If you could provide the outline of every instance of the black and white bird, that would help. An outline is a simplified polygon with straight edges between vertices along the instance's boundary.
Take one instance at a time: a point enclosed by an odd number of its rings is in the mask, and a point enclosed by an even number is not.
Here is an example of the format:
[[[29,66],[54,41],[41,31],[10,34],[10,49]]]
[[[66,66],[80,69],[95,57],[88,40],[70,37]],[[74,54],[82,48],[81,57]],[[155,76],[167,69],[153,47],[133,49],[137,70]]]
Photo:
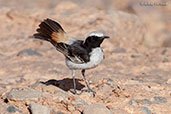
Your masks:
[[[104,58],[104,56],[102,48],[100,48],[100,46],[104,39],[109,38],[109,36],[105,36],[103,33],[99,32],[91,32],[84,41],[82,40],[78,40],[68,36],[59,23],[56,22],[50,19],[45,19],[44,21],[40,23],[39,27],[34,35],[35,38],[48,41],[55,46],[57,50],[63,54],[66,58],[66,64],[70,70],[72,70],[73,79],[74,93],[76,93],[75,71],[76,70],[81,70],[81,72],[85,81],[86,85],[88,89],[87,91],[89,92],[93,92],[94,95],[95,93],[95,91],[90,88],[85,76],[85,70],[93,68],[100,64],[101,62]]]

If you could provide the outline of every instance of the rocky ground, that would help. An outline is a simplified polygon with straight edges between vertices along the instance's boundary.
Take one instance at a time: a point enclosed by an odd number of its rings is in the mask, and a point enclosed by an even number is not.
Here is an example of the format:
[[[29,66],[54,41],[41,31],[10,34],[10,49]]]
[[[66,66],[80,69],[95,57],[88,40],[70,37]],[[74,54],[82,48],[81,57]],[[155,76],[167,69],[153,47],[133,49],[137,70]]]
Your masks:
[[[125,0],[122,2],[118,0],[114,1],[110,0],[105,1],[101,0],[94,0],[93,3],[89,0],[85,1],[71,0],[73,1],[63,0],[56,0],[56,2],[43,2],[40,0],[20,1],[14,0],[12,1],[0,0],[0,28],[1,32],[0,39],[0,112],[3,114],[86,114],[169,114],[171,111],[171,36],[171,16],[169,12],[171,12],[171,5],[169,1],[162,1],[158,0],[157,3],[166,2],[165,6],[142,6],[139,1],[134,2],[129,0]],[[110,39],[105,41],[102,45],[105,55],[105,60],[96,68],[86,71],[86,76],[91,86],[96,92],[95,96],[89,93],[83,91],[80,95],[75,95],[70,91],[73,87],[71,72],[65,65],[64,59],[63,55],[56,51],[54,47],[50,43],[37,40],[32,37],[39,23],[47,17],[55,20],[60,23],[68,34],[74,37],[84,39],[90,32],[95,30],[102,31],[111,37]],[[78,92],[86,89],[83,79],[79,71],[77,71],[76,83]]]

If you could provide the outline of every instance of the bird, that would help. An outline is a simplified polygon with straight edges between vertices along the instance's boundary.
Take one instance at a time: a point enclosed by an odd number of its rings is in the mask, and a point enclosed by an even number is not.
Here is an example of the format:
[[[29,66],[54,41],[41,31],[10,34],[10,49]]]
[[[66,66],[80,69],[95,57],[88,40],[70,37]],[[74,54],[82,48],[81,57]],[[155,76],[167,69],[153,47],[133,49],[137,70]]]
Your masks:
[[[104,40],[109,38],[110,37],[103,34],[105,33],[94,31],[89,33],[85,40],[76,39],[72,37],[71,37],[67,34],[59,23],[51,19],[47,18],[40,23],[38,29],[37,27],[36,32],[37,33],[33,34],[34,38],[47,41],[51,43],[56,49],[58,51],[62,53],[65,57],[65,62],[67,67],[72,71],[74,94],[77,94],[76,87],[75,76],[76,70],[80,70],[86,85],[87,89],[88,92],[92,92],[93,94],[93,96],[96,92],[92,89],[90,87],[85,75],[85,71],[96,67],[101,63],[104,58],[104,54],[102,49],[100,46]]]

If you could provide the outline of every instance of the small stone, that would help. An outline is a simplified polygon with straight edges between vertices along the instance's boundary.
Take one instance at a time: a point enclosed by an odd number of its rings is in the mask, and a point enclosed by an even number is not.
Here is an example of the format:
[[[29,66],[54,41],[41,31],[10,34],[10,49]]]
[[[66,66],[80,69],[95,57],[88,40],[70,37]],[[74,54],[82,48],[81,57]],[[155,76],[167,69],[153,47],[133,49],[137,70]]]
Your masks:
[[[129,101],[128,104],[132,105],[145,104],[149,104],[149,105],[153,103],[149,100],[147,99],[141,99],[143,100],[139,99],[133,99]]]
[[[13,113],[17,112],[21,113],[23,112],[12,105],[10,105],[6,110],[8,111],[6,112]]]
[[[107,84],[111,85],[112,87],[114,83],[114,81],[113,80],[109,78],[107,81]]]
[[[152,102],[151,101],[147,99],[143,99],[142,102],[144,104],[152,104]]]
[[[12,105],[8,105],[5,103],[0,103],[0,114],[20,114],[23,112],[17,108],[16,107]]]
[[[162,103],[166,103],[167,101],[168,100],[164,97],[156,96],[155,95],[153,103],[156,104]]]
[[[32,114],[50,114],[50,109],[48,107],[38,104],[30,104],[29,107],[31,111]]]
[[[112,114],[130,114],[128,112],[122,109],[115,108],[111,110],[112,112]]]
[[[144,107],[141,107],[141,108],[145,114],[152,114],[150,110],[146,107],[142,106]]]
[[[11,107],[10,105],[7,109],[7,111],[11,113],[15,113],[16,112],[16,108],[15,107],[11,105]]]
[[[67,94],[68,93],[61,90],[56,90],[54,95],[53,98],[55,100],[59,102],[66,101],[67,101],[70,96],[71,95]]]
[[[169,37],[165,39],[162,45],[164,47],[171,47],[171,38]]]
[[[140,53],[135,53],[130,56],[133,58],[145,57],[145,55]]]
[[[68,104],[67,109],[72,112],[76,109],[75,108],[74,106],[69,105]]]
[[[57,114],[65,114],[63,112],[59,111],[58,110]]]
[[[125,53],[126,51],[126,49],[125,48],[117,47],[113,49],[112,53]]]
[[[93,104],[85,106],[84,111],[83,109],[83,114],[112,114],[112,112],[110,110],[103,106],[98,104]]]
[[[82,111],[86,105],[89,105],[87,103],[78,97],[75,97],[75,100],[71,100],[69,101],[73,106],[74,104],[74,108],[77,110],[78,110]]]
[[[34,50],[30,49],[25,49],[21,51],[16,55],[21,56],[41,56],[43,55]]]
[[[100,91],[96,94],[99,95],[103,95],[105,100],[106,97],[107,99],[112,93],[113,95],[113,90],[112,92],[113,87],[111,85],[103,84],[102,85],[98,87],[98,91]]]
[[[38,91],[27,89],[19,89],[21,90],[17,89],[12,89],[9,93],[7,97],[7,98],[11,100],[16,100],[14,101],[19,100],[36,100],[41,97],[42,93]]]
[[[171,84],[171,78],[166,81],[168,82],[166,83]]]
[[[131,105],[138,105],[138,99],[133,99],[129,100],[128,104]]]

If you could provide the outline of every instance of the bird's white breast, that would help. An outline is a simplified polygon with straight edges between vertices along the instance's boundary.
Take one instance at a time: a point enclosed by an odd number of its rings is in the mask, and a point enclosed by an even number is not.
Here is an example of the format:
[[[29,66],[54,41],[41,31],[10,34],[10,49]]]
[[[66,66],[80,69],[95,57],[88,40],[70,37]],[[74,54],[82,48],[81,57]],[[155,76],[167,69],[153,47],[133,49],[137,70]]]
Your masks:
[[[75,63],[67,59],[66,61],[66,65],[71,69],[89,69],[95,67],[99,64],[100,64],[104,57],[104,56],[103,52],[101,48],[95,48],[95,50],[94,48],[90,54],[90,61],[86,63],[81,64]]]

